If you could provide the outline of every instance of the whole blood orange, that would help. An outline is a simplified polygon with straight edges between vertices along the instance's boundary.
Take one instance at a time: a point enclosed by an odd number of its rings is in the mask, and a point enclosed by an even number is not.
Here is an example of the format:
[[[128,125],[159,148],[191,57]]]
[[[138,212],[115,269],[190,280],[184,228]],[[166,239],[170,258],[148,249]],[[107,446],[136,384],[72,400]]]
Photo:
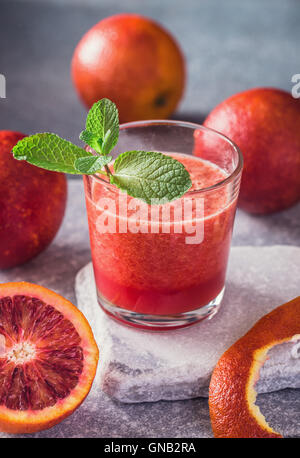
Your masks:
[[[185,82],[185,64],[183,55],[178,45],[172,36],[157,23],[150,19],[136,14],[119,14],[104,19],[91,28],[81,39],[74,52],[71,69],[73,82],[80,97],[87,107],[104,97],[111,99],[117,105],[121,122],[149,119],[166,118],[174,111],[182,95]]]
[[[228,349],[219,360],[213,372],[209,389],[209,405],[211,422],[214,435],[221,438],[278,438],[282,436],[271,428],[255,403],[256,397],[254,386],[259,377],[259,371],[267,357],[267,352],[274,346],[300,337],[300,296],[295,299],[277,308],[260,319],[249,332]]]
[[[285,91],[274,88],[255,88],[231,96],[213,109],[203,124],[222,133],[234,141],[241,150],[244,158],[244,166],[238,205],[243,209],[251,213],[264,214],[283,210],[300,201],[300,100],[293,98],[291,94]],[[201,154],[202,146],[200,137],[200,143],[195,142],[195,154]]]
[[[62,222],[66,206],[67,190],[67,182],[64,174],[41,169],[25,162],[14,159],[11,151],[13,146],[25,136],[17,132],[0,130],[0,269],[7,269],[21,264],[36,256],[48,246],[55,236]]]
[[[59,295],[41,286],[23,282],[0,284],[0,431],[12,433],[30,433],[49,428],[61,421],[75,410],[89,393],[96,371],[98,359],[98,349],[88,322],[79,310],[71,303]]]

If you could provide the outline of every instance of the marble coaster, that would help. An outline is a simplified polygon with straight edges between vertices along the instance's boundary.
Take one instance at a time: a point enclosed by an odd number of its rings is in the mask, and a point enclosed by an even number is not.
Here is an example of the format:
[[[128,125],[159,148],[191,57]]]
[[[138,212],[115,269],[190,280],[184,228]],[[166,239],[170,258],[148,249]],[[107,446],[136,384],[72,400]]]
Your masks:
[[[88,264],[77,274],[75,286],[78,306],[90,322],[100,350],[100,355],[97,382],[101,389],[111,397],[120,401],[129,403],[164,400],[180,400],[208,395],[208,385],[213,368],[224,351],[249,330],[258,319],[276,307],[300,294],[300,248],[291,246],[273,246],[271,247],[232,247],[231,252],[224,299],[219,312],[210,320],[206,320],[185,329],[158,333],[141,331],[121,325],[110,318],[102,311],[97,302],[92,266]],[[256,388],[259,393],[275,391],[286,388],[300,388],[300,342],[291,342],[274,347],[269,353],[269,357],[262,368]]]

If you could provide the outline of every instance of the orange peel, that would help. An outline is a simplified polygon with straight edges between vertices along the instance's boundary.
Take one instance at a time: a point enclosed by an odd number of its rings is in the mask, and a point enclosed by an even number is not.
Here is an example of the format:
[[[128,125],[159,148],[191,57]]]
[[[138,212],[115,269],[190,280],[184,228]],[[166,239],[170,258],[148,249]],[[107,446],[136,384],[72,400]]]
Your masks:
[[[256,397],[255,384],[259,377],[259,371],[267,358],[268,351],[275,346],[287,342],[300,339],[300,296],[293,300],[278,307],[263,317],[242,337],[227,350],[220,358],[212,374],[209,390],[209,407],[212,429],[215,437],[222,438],[279,438],[283,436],[271,428],[255,403]]]

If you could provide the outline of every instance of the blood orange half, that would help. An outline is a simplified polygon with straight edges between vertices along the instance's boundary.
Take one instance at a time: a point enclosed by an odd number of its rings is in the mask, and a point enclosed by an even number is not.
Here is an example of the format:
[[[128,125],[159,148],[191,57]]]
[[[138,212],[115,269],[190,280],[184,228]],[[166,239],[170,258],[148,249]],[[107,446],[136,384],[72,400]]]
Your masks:
[[[283,436],[271,428],[255,403],[256,397],[254,386],[259,377],[259,371],[266,359],[268,351],[276,345],[290,341],[300,339],[300,296],[276,309],[263,317],[241,338],[226,351],[219,360],[213,372],[209,389],[209,405],[212,428],[215,437],[228,438],[279,438]]]
[[[30,433],[49,428],[58,423],[71,414],[82,402],[89,392],[96,372],[98,357],[98,349],[88,322],[79,310],[71,303],[59,295],[41,286],[23,282],[0,284],[0,431],[12,433]]]

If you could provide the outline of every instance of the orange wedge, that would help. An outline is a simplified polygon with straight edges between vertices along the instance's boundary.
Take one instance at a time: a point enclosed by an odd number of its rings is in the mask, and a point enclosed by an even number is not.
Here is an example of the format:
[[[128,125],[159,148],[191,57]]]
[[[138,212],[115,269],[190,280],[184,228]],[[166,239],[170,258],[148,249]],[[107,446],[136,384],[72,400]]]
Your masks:
[[[0,431],[12,433],[30,433],[49,428],[58,423],[71,414],[82,402],[89,392],[96,372],[98,357],[98,349],[88,322],[79,310],[71,303],[59,295],[41,286],[23,282],[0,284]]]

